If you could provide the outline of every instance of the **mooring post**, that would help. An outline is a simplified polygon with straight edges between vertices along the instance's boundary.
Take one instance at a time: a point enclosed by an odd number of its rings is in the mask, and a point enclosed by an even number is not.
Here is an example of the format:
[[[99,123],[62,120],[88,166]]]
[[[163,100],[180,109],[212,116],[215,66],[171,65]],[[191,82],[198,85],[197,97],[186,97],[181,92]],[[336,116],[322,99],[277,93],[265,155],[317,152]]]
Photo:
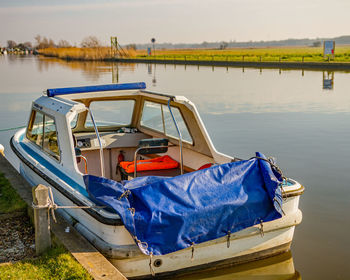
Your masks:
[[[34,216],[35,236],[35,240],[36,254],[39,255],[48,250],[51,246],[50,223],[49,225],[48,204],[49,198],[48,187],[40,184],[38,186],[33,187],[32,192],[34,205]]]

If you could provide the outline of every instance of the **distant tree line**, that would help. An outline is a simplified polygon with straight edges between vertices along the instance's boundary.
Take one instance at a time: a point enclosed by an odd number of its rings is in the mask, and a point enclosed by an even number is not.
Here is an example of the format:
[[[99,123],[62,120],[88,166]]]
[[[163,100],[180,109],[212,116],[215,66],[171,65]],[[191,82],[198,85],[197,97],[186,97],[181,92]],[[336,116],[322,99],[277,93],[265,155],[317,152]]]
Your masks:
[[[7,43],[7,48],[12,49],[29,50],[33,49],[32,48],[32,44],[31,42],[17,43],[16,42],[12,40],[8,40]]]
[[[6,48],[11,49],[30,50],[34,49],[57,48],[65,48],[72,47],[72,45],[69,41],[61,39],[57,43],[52,39],[45,36],[38,35],[34,38],[35,42],[34,45],[30,42],[18,43],[13,40],[9,40],[8,39]],[[81,48],[97,48],[102,46],[100,41],[98,40],[96,36],[89,36],[85,38],[84,38],[80,44]]]
[[[204,49],[215,49],[238,48],[261,47],[266,47],[299,46],[303,46],[320,47],[323,41],[328,40],[334,40],[336,44],[341,45],[350,45],[350,36],[339,36],[341,37],[329,38],[321,38],[311,39],[307,38],[303,39],[288,39],[284,40],[264,41],[257,41],[237,42],[234,40],[229,41],[209,42],[205,41],[201,43],[188,44],[186,43],[175,43],[177,44],[169,43],[157,43],[156,46],[157,49],[189,49],[193,48]],[[147,49],[151,44],[136,44],[137,49]]]

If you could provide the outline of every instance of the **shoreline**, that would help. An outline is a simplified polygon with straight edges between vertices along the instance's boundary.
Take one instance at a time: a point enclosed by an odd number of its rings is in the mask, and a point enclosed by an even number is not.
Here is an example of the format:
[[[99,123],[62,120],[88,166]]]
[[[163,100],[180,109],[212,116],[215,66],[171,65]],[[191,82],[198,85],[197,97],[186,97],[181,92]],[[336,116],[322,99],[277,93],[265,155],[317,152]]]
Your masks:
[[[350,62],[302,62],[289,61],[291,62],[283,61],[246,61],[212,60],[197,60],[175,59],[156,59],[134,58],[109,58],[93,59],[67,56],[63,57],[60,57],[56,55],[51,55],[43,53],[39,53],[39,55],[46,57],[56,58],[61,60],[70,61],[95,62],[93,61],[111,62],[134,63],[157,64],[183,65],[227,67],[269,68],[286,69],[302,69],[325,70],[350,70]]]
[[[238,61],[226,61],[204,60],[173,60],[155,59],[121,58],[116,59],[111,59],[107,61],[111,61],[133,63],[163,64],[184,65],[207,66],[232,67],[240,67],[263,68],[292,69],[306,69],[329,70],[350,70],[350,63],[344,62],[272,62]]]

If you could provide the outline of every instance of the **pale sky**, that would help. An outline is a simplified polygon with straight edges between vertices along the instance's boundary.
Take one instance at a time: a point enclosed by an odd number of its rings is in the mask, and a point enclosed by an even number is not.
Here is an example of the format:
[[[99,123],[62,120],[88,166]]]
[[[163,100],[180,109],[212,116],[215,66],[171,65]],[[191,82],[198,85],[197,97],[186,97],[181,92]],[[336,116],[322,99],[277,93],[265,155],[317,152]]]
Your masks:
[[[108,44],[110,36],[117,36],[120,44],[137,43],[148,43],[153,36],[157,42],[188,43],[200,43],[204,41],[243,41],[276,40],[294,38],[334,37],[344,35],[350,35],[350,0],[113,0],[17,0],[0,0],[0,46],[5,46],[7,41],[11,39],[17,42],[34,41],[34,37],[38,34],[51,38],[57,43],[61,39],[67,40],[71,43],[79,45],[83,38],[90,35],[98,37],[103,43]]]

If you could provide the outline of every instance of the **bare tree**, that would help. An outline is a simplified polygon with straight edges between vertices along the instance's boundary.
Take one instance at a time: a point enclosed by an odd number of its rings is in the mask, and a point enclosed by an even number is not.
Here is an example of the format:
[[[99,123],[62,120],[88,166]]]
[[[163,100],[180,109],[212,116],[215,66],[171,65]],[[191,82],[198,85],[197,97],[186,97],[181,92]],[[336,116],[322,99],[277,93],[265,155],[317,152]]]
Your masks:
[[[38,47],[40,45],[41,41],[41,37],[38,33],[38,35],[36,35],[34,39],[35,39],[36,43],[36,47]]]
[[[14,48],[18,45],[17,44],[16,42],[12,40],[8,40],[7,43],[7,47],[10,48]]]
[[[64,48],[71,47],[71,45],[68,41],[64,40],[60,40],[58,43],[58,47],[60,48]]]
[[[86,48],[96,48],[101,46],[101,45],[98,39],[96,39],[98,38],[94,36],[91,36],[84,38],[81,43],[81,47]]]
[[[23,44],[26,49],[32,49],[32,43],[30,42],[24,42]]]
[[[55,43],[54,43],[53,39],[49,39],[48,44],[49,47],[52,48],[56,47]]]
[[[35,38],[36,42],[36,46],[35,47],[39,49],[49,48],[50,47],[54,47],[56,46],[53,40],[52,39],[48,39],[48,38],[44,36],[44,37],[39,36],[41,35],[37,35]]]

